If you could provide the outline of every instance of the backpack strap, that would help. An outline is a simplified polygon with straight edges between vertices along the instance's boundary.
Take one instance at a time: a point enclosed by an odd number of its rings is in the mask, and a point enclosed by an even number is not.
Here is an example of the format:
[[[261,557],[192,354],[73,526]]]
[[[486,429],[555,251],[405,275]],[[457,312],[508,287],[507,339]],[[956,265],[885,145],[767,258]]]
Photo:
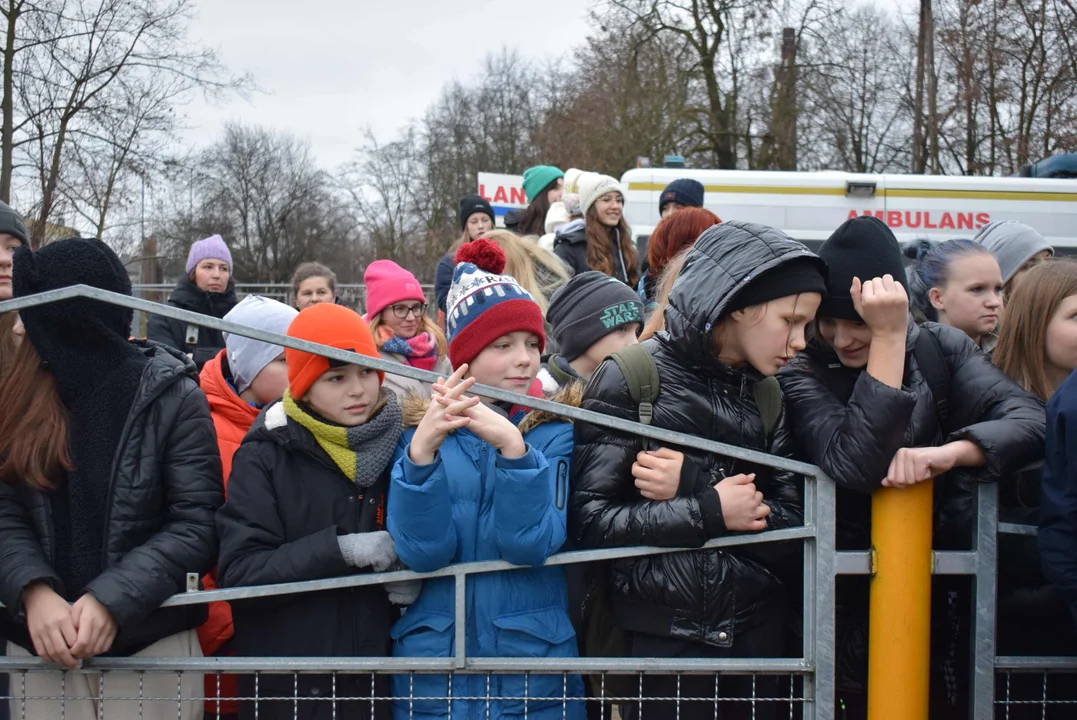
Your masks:
[[[913,353],[922,375],[929,386],[934,402],[941,432],[945,433],[946,424],[948,419],[950,390],[950,372],[939,341],[928,329],[921,327],[915,342]]]
[[[781,416],[783,401],[782,392],[777,377],[769,376],[756,383],[754,387],[754,394],[757,407],[761,417],[765,436],[768,441]]]
[[[609,356],[618,366],[624,378],[633,402],[637,405],[639,422],[645,425],[650,425],[653,418],[653,405],[659,395],[660,383],[657,366],[649,351],[641,344],[634,344],[621,349]],[[649,440],[643,437],[644,450],[649,449]]]

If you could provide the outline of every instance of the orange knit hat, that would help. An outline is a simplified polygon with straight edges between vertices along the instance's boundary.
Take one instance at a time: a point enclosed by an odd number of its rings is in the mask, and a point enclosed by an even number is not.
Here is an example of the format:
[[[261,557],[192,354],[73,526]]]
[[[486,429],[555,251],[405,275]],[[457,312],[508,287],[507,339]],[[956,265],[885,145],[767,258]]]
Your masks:
[[[380,355],[368,325],[356,312],[343,306],[327,303],[323,303],[308,307],[300,312],[289,326],[287,333],[289,337],[313,342],[379,359]],[[300,401],[320,377],[331,368],[330,360],[322,356],[286,348],[285,353],[287,363],[291,396]],[[384,383],[384,372],[378,371],[380,381]]]

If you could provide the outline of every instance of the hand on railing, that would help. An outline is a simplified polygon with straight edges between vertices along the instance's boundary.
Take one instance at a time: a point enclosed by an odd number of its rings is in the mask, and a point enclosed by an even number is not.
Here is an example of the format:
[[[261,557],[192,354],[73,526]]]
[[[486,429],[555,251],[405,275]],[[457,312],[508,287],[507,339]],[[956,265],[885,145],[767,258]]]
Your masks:
[[[337,541],[345,561],[350,566],[359,568],[369,567],[376,572],[383,572],[390,569],[397,561],[394,542],[388,531],[375,531],[377,532],[355,533],[338,536]]]

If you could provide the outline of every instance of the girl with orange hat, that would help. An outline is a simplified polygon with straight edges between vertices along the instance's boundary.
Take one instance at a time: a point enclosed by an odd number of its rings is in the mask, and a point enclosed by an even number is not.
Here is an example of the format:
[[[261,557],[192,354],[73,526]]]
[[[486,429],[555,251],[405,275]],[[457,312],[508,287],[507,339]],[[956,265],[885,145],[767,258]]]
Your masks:
[[[393,541],[386,530],[386,500],[393,461],[401,431],[401,409],[394,393],[382,387],[383,373],[361,366],[333,361],[318,355],[286,348],[289,386],[282,400],[265,408],[234,457],[227,501],[216,519],[221,540],[217,584],[226,587],[293,582],[390,569],[397,561]],[[400,614],[393,604],[407,604],[419,590],[416,586],[369,586],[278,597],[265,606],[252,602],[234,617],[234,647],[238,656],[383,656],[389,653],[389,628]],[[354,311],[335,304],[318,304],[301,311],[289,327],[288,336],[376,358],[379,352],[368,326]],[[387,696],[385,676],[353,675],[260,676],[258,690],[259,697],[318,698]],[[257,708],[259,718],[322,718],[328,702],[261,701]],[[387,718],[388,708],[379,703],[332,700],[341,717]],[[254,696],[254,677],[240,678],[241,697]],[[240,706],[241,718],[255,708]]]

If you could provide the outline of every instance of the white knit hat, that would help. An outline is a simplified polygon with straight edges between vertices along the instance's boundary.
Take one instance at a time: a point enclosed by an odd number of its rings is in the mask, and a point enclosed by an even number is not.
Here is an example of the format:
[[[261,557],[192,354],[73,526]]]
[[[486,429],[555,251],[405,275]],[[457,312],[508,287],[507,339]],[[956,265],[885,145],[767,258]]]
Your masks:
[[[617,192],[624,198],[625,193],[618,180],[610,176],[586,173],[578,180],[581,211],[585,216],[589,210],[598,198],[610,192]]]
[[[228,360],[237,392],[241,393],[248,389],[260,372],[284,352],[283,347],[225,332],[225,340]],[[285,335],[291,322],[298,314],[297,310],[276,300],[260,296],[247,296],[224,316],[224,320],[260,330]]]
[[[572,218],[562,201],[557,201],[551,205],[545,218],[544,227],[546,234],[554,233],[560,226],[571,222]]]
[[[571,168],[565,172],[563,189],[567,193],[578,193],[578,184],[579,178],[586,172],[576,168]]]

